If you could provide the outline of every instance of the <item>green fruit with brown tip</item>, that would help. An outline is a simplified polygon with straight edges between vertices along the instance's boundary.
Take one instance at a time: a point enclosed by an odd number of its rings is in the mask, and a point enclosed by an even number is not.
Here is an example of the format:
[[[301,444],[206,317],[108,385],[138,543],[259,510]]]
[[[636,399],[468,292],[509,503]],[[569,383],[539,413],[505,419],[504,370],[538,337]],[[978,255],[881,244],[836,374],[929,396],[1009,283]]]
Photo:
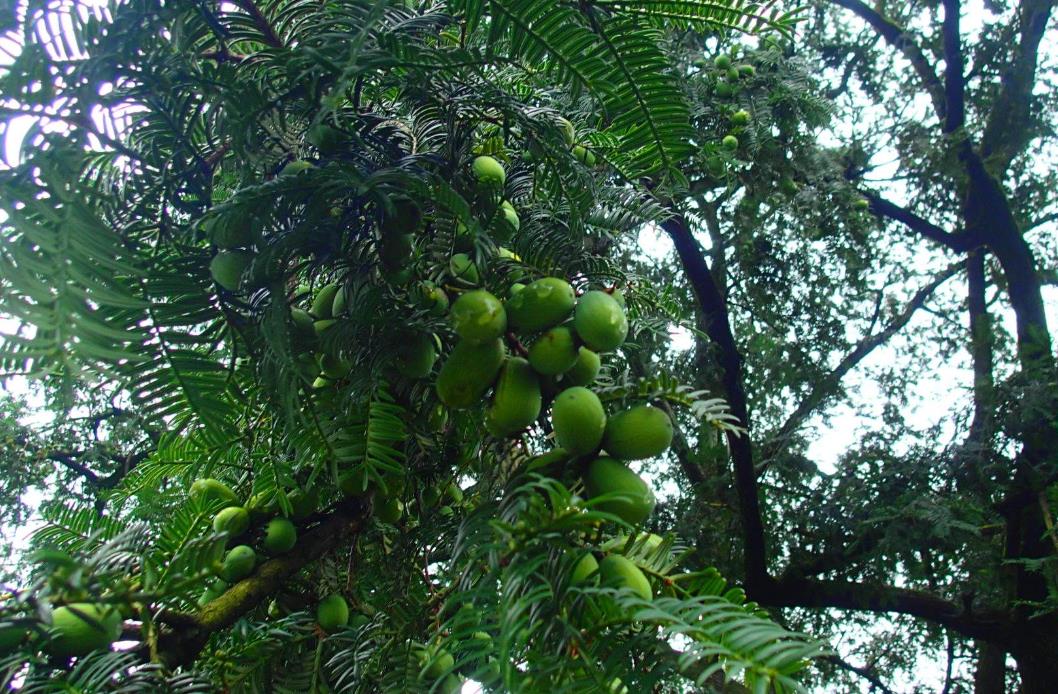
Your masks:
[[[221,578],[230,583],[235,583],[247,577],[253,573],[257,559],[254,549],[246,545],[238,545],[230,550],[225,556],[218,573]]]
[[[640,569],[632,561],[621,555],[611,554],[604,558],[599,565],[599,572],[604,585],[621,588],[627,588],[644,600],[652,600],[653,595],[652,588],[649,581]]]
[[[601,360],[598,354],[584,346],[580,346],[577,353],[577,359],[573,366],[563,374],[563,382],[570,385],[579,386],[586,386],[595,381],[601,369]]]
[[[507,315],[502,303],[492,294],[485,290],[474,290],[465,293],[453,303],[449,314],[453,328],[458,335],[465,340],[478,343],[495,340],[507,331]]]
[[[215,479],[209,478],[202,478],[194,481],[189,489],[189,495],[192,500],[202,504],[211,504],[215,502],[221,502],[225,507],[238,505],[238,498],[228,485]]]
[[[628,325],[624,310],[611,295],[602,291],[594,290],[586,293],[578,299],[574,315],[574,327],[578,335],[585,344],[594,351],[610,351],[621,345],[627,337]]]
[[[390,524],[396,524],[402,516],[404,511],[404,505],[398,498],[382,498],[377,501],[374,509],[375,517],[382,522]]]
[[[592,168],[596,163],[596,156],[592,151],[581,145],[577,145],[572,148],[572,153],[575,159],[576,159],[585,165]]]
[[[339,283],[335,282],[326,285],[319,290],[311,306],[310,313],[316,320],[324,320],[333,318],[333,304],[340,287]]]
[[[491,341],[479,344],[466,341],[458,342],[441,368],[437,379],[436,388],[439,399],[447,406],[456,409],[468,408],[480,402],[493,383],[505,357],[504,344],[499,338]]]
[[[606,424],[606,415],[600,400],[596,394],[584,387],[572,387],[561,392],[555,399],[552,408],[552,423],[557,444],[573,455],[580,455],[594,451],[600,445]]]
[[[449,265],[449,270],[452,277],[459,282],[468,286],[477,286],[480,282],[480,276],[477,267],[466,253],[457,253],[451,257]]]
[[[511,296],[506,305],[509,324],[512,329],[525,332],[535,332],[547,329],[565,320],[573,310],[576,302],[573,288],[563,279],[552,277],[546,277],[535,281]]]
[[[81,657],[95,650],[106,648],[120,636],[121,628],[121,615],[113,606],[88,603],[73,603],[55,609],[52,613],[52,624],[49,630],[50,639],[45,646],[46,652],[56,657]]]
[[[274,518],[267,524],[261,547],[267,554],[275,556],[287,553],[295,546],[297,539],[297,530],[293,523],[287,518]]]
[[[592,507],[598,510],[615,515],[631,525],[639,525],[652,513],[655,503],[654,495],[644,480],[618,460],[608,457],[600,457],[590,463],[585,473],[584,481],[589,497],[593,499],[605,495],[613,495],[613,497],[599,502]]]
[[[494,396],[486,411],[485,422],[486,430],[492,435],[500,438],[510,436],[526,428],[539,417],[542,404],[542,398],[538,378],[528,361],[519,357],[512,357],[506,361],[501,370],[495,388]]]
[[[247,251],[238,251],[222,250],[217,253],[210,262],[210,272],[212,277],[217,284],[227,290],[233,292],[239,289],[243,276],[253,259],[253,254]]]
[[[419,333],[405,337],[396,347],[395,352],[396,366],[401,375],[406,378],[415,380],[427,377],[431,372],[438,356],[433,335]]]
[[[670,417],[662,409],[648,405],[639,405],[611,416],[608,420],[603,441],[603,447],[609,455],[622,460],[636,460],[649,458],[659,455],[668,449],[673,439],[673,427]]]
[[[584,582],[595,575],[599,568],[599,564],[595,557],[591,552],[586,552],[575,565],[571,573],[571,584],[576,585]]]
[[[528,354],[529,363],[539,374],[555,376],[565,373],[577,363],[578,357],[578,350],[574,334],[567,326],[556,326],[542,333],[529,349]]]
[[[322,599],[318,605],[316,615],[318,624],[323,631],[332,633],[347,625],[349,621],[349,610],[347,602],[341,595],[334,593]]]
[[[506,178],[505,171],[503,167],[497,160],[490,156],[477,156],[472,163],[472,172],[475,179],[481,188],[492,191],[500,189],[504,185]]]
[[[231,539],[238,537],[248,530],[250,523],[250,517],[249,513],[245,508],[238,506],[234,506],[225,508],[218,512],[214,518],[212,526],[215,533],[227,533],[228,538]]]

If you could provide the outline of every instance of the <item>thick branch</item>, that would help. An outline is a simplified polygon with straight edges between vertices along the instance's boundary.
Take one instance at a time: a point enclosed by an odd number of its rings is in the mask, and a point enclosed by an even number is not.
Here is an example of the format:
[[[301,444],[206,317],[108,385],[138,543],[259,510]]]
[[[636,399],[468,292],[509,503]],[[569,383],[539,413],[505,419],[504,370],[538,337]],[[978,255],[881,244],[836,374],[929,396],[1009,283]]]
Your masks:
[[[957,252],[966,252],[970,250],[976,245],[971,236],[953,234],[906,209],[890,201],[871,191],[861,189],[860,193],[870,201],[870,209],[874,214],[894,220],[903,224],[912,231],[926,238],[941,244],[950,249]]]
[[[180,629],[165,633],[159,641],[158,656],[166,665],[173,667],[191,664],[212,633],[229,627],[259,604],[265,598],[279,589],[285,580],[339,545],[360,529],[368,515],[367,501],[352,500],[344,503],[332,513],[324,517],[321,523],[301,536],[295,548],[288,554],[267,561],[260,565],[253,575],[237,583],[222,595],[193,614],[171,613],[159,615],[158,621],[180,627]]]
[[[938,118],[943,121],[946,116],[946,108],[944,88],[934,69],[921,49],[902,28],[859,0],[831,0],[837,5],[851,11],[869,24],[884,40],[902,53],[912,66],[929,95]]]
[[[83,476],[90,485],[94,486],[98,486],[99,482],[98,474],[76,460],[85,453],[74,451],[51,451],[46,455],[47,459],[57,462],[69,469]]]
[[[965,121],[965,113],[964,96],[965,92],[964,61],[961,45],[960,28],[960,0],[943,0],[944,11],[943,28],[943,38],[945,65],[944,73],[946,105],[944,132],[951,133],[962,127]]]

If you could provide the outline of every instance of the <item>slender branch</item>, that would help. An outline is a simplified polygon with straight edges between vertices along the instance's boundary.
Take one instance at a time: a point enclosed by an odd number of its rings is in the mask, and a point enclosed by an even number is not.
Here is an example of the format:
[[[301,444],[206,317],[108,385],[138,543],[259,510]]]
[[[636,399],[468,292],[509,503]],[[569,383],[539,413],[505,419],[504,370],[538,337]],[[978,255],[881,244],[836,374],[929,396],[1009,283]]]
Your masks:
[[[884,198],[872,191],[862,189],[858,191],[870,201],[870,211],[879,216],[885,217],[901,223],[914,232],[926,238],[936,242],[956,252],[966,252],[972,249],[976,244],[971,236],[963,234],[954,234],[949,232],[908,210]]]
[[[284,48],[284,43],[276,33],[268,19],[262,13],[253,0],[234,0],[235,4],[249,14],[255,25],[261,33],[266,44],[274,48]]]
[[[946,106],[944,89],[933,67],[922,50],[905,30],[860,0],[831,0],[837,5],[851,11],[869,24],[884,40],[902,53],[912,66],[929,95],[938,118],[943,121],[946,116]]]
[[[895,691],[889,687],[876,675],[871,667],[863,667],[854,665],[836,655],[831,655],[823,659],[847,671],[855,674],[864,679],[871,684],[871,691],[878,690],[886,694],[895,694]]]

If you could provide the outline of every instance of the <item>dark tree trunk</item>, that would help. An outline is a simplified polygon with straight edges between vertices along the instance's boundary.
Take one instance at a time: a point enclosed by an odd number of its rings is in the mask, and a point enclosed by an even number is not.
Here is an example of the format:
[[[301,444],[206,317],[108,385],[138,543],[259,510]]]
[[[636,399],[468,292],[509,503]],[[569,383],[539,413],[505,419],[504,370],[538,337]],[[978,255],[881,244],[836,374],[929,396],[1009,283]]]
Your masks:
[[[1000,646],[992,642],[980,640],[977,644],[977,663],[974,678],[974,694],[1005,694],[1006,669],[1005,671],[1006,652]]]
[[[1050,694],[1058,690],[1058,618],[1053,615],[1030,622],[1031,627],[1023,631],[1021,636],[1012,644],[1011,653],[1016,663],[1021,682],[1020,692],[1024,694]]]

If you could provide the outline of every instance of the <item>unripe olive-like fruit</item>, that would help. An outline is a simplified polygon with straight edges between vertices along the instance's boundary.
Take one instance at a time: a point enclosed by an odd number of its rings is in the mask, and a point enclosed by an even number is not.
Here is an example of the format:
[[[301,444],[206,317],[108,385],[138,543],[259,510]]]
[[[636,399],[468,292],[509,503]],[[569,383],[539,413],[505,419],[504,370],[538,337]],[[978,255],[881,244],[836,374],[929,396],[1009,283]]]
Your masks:
[[[595,450],[601,442],[606,423],[606,415],[599,398],[591,391],[583,387],[572,387],[561,392],[555,399],[552,409],[552,422],[557,444],[573,455],[581,455]]]
[[[558,121],[563,138],[568,146],[573,146],[575,139],[575,129],[573,123],[564,117],[560,117],[556,120]]]
[[[539,417],[542,404],[542,398],[538,379],[529,362],[519,357],[511,357],[503,366],[496,384],[493,398],[486,411],[485,426],[489,433],[497,437],[507,437],[524,429]]]
[[[243,275],[251,263],[254,255],[247,251],[229,251],[225,250],[217,253],[210,262],[210,273],[215,282],[226,290],[234,292],[239,289]]]
[[[250,522],[250,517],[248,512],[245,508],[237,506],[224,508],[215,515],[213,522],[213,528],[216,533],[227,533],[228,538],[231,539],[240,536],[248,530]]]
[[[285,177],[295,176],[314,167],[313,163],[303,160],[295,160],[285,165],[280,171],[278,176]]]
[[[437,379],[436,388],[439,399],[447,406],[456,409],[467,408],[479,403],[492,384],[503,362],[505,354],[503,342],[498,338],[489,342],[480,344],[464,341],[458,342],[441,368]]]
[[[202,478],[194,481],[189,489],[189,495],[192,500],[200,503],[207,504],[216,501],[222,502],[225,507],[237,505],[238,500],[234,492],[224,483],[212,478]]]
[[[718,97],[726,99],[734,96],[736,90],[734,86],[726,82],[718,82],[715,87],[715,93]]]
[[[274,518],[267,524],[262,542],[262,549],[268,554],[274,556],[287,553],[295,546],[297,538],[296,528],[292,522],[285,518]]]
[[[574,316],[574,326],[578,335],[588,347],[595,351],[608,351],[614,349],[625,341],[628,331],[628,323],[623,309],[611,295],[602,291],[594,290],[586,293],[578,299]]]
[[[501,204],[500,208],[501,218],[501,223],[505,225],[515,232],[520,231],[520,220],[518,215],[512,204],[508,201],[504,200]],[[507,240],[511,234],[507,233],[497,239],[503,241]]]
[[[575,159],[590,167],[596,165],[596,156],[592,151],[581,145],[577,145],[572,148],[572,153]]]
[[[253,217],[247,214],[227,214],[222,216],[212,218],[209,222],[208,226],[212,243],[220,249],[227,250],[242,248],[252,245],[253,241],[252,225]]]
[[[745,110],[740,110],[731,114],[730,121],[734,126],[746,126],[750,121],[750,113]]]
[[[472,163],[472,171],[477,182],[482,188],[493,190],[501,188],[505,182],[506,176],[504,168],[497,160],[490,156],[477,156]]]
[[[422,281],[417,286],[413,299],[417,307],[427,310],[430,315],[437,316],[445,315],[449,307],[449,300],[444,290],[432,282],[428,281]]]
[[[870,201],[864,198],[860,198],[855,200],[853,204],[854,209],[861,210],[865,210],[869,209],[870,205]]]
[[[452,256],[449,266],[451,276],[455,279],[466,285],[474,286],[480,284],[480,276],[477,267],[467,254],[463,253],[457,253]]]
[[[723,148],[729,151],[734,151],[738,149],[739,145],[739,141],[737,137],[733,135],[727,135],[722,139],[721,144]]]
[[[584,346],[578,348],[577,360],[571,368],[563,374],[563,383],[576,386],[586,386],[594,382],[601,369],[601,360],[598,354]]]
[[[396,346],[396,366],[401,375],[410,379],[421,379],[429,375],[437,358],[436,348],[433,336],[421,333],[408,336]]]
[[[454,667],[454,658],[449,652],[443,649],[431,650],[433,649],[422,649],[419,656],[422,663],[426,668],[423,674],[429,679],[434,680],[442,676]]]
[[[98,649],[106,648],[121,635],[121,615],[113,606],[88,603],[73,603],[55,609],[52,613],[52,625],[49,631],[51,638],[44,648],[50,655],[61,657],[80,657]]]
[[[327,378],[331,380],[339,380],[346,377],[350,372],[353,364],[349,361],[325,352],[321,358],[321,373]]]
[[[599,457],[588,466],[584,479],[586,490],[591,498],[612,494],[613,498],[597,503],[594,508],[601,511],[613,514],[633,526],[641,523],[652,513],[655,503],[654,495],[644,480],[618,460],[608,457]]]
[[[553,376],[565,373],[575,365],[578,359],[578,349],[573,332],[570,328],[563,326],[556,326],[542,333],[529,349],[528,354],[529,362],[538,373]]]
[[[743,64],[738,67],[738,70],[741,77],[746,78],[754,76],[756,72],[755,66],[748,64]]]
[[[719,54],[714,60],[714,66],[719,70],[727,71],[732,65],[732,61],[730,56],[726,54]]]
[[[644,600],[652,600],[653,595],[651,586],[649,581],[643,573],[632,561],[621,555],[611,554],[604,558],[599,565],[599,572],[604,584],[616,587],[627,588]]]
[[[309,340],[315,338],[315,331],[313,318],[308,312],[300,308],[291,308],[291,319],[294,327],[295,333],[299,338]]]
[[[334,593],[322,599],[317,607],[317,622],[323,631],[332,633],[347,625],[349,621],[349,610],[347,602],[341,595]]]
[[[531,283],[510,297],[507,302],[507,317],[512,329],[528,332],[535,332],[549,328],[565,320],[573,309],[576,301],[572,287],[563,279],[552,277],[545,277]]]
[[[473,290],[463,294],[451,306],[450,317],[453,328],[458,335],[465,340],[479,343],[493,340],[503,335],[507,328],[507,315],[502,303],[492,294],[485,290]]]
[[[316,147],[323,154],[332,154],[339,148],[344,138],[344,134],[339,130],[331,126],[322,123],[314,126],[307,131],[306,136],[306,140]]]
[[[310,313],[315,319],[320,320],[331,319],[333,316],[333,304],[340,287],[338,283],[334,282],[326,285],[319,290],[316,295],[311,306]]]
[[[402,516],[404,511],[404,505],[398,498],[382,498],[377,500],[374,510],[375,517],[381,521],[390,524],[394,524],[398,522]]]
[[[639,405],[613,415],[608,419],[603,441],[603,447],[610,456],[625,460],[635,460],[649,458],[659,455],[670,447],[673,436],[673,427],[669,415],[659,408],[647,405]]]
[[[571,576],[571,583],[574,585],[582,583],[587,580],[595,574],[599,568],[599,563],[591,552],[586,552],[574,566]]]
[[[300,521],[305,519],[317,511],[319,503],[319,492],[314,488],[299,488],[291,491],[287,496],[291,509],[290,518],[295,521]]]
[[[238,545],[230,550],[225,556],[218,574],[221,578],[230,583],[238,582],[252,574],[255,567],[257,558],[253,549],[246,545]]]
[[[569,452],[562,448],[556,448],[552,450],[534,457],[527,463],[527,470],[531,471],[538,470],[546,474],[553,471],[551,468],[558,468],[570,460],[571,456]],[[553,474],[550,476],[557,476]]]

